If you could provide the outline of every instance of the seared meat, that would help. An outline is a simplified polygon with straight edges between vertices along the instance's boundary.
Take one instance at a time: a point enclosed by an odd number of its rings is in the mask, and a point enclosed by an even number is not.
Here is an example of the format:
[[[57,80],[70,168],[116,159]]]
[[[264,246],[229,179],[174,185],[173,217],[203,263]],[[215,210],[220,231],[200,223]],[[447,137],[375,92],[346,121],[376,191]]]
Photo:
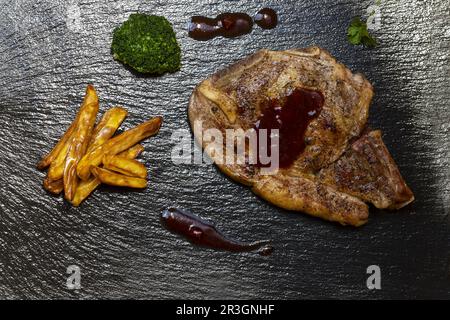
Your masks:
[[[382,141],[379,131],[363,134],[373,93],[372,85],[360,74],[355,74],[338,62],[326,51],[317,47],[279,51],[262,50],[213,75],[198,85],[191,96],[189,111],[189,118],[196,138],[205,149],[208,144],[199,137],[209,128],[219,129],[226,137],[226,129],[253,129],[272,100],[286,101],[288,95],[296,89],[313,90],[324,96],[323,105],[318,116],[310,122],[303,137],[305,148],[288,167],[282,167],[275,175],[262,175],[260,166],[248,161],[240,164],[215,161],[219,168],[233,179],[252,187],[254,192],[275,205],[288,209],[301,211],[329,220],[357,226],[364,224],[368,217],[368,207],[363,201],[371,202],[380,208],[398,208],[412,201],[413,195],[406,185]],[[202,123],[201,133],[194,128],[197,121]],[[246,161],[252,152],[246,149]]]
[[[381,138],[381,131],[377,130],[364,134],[349,147],[342,157],[328,167],[321,170],[317,176],[317,180],[333,187],[340,191],[357,197],[365,201],[373,204],[378,208],[398,209],[408,204],[415,199],[411,191],[404,181],[396,165],[383,142]]]

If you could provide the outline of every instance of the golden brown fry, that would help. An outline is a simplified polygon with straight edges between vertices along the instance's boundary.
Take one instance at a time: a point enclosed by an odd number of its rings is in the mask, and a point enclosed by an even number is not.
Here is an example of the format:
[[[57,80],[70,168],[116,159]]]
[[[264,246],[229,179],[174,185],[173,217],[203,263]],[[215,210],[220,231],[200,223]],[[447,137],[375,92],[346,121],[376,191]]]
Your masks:
[[[136,188],[145,188],[147,185],[147,180],[145,179],[137,178],[115,173],[111,171],[97,167],[91,167],[91,171],[93,175],[97,178],[103,183],[108,185],[125,187]]]
[[[67,154],[68,150],[73,139],[73,137],[70,137],[69,141],[66,142],[57,156],[51,163],[47,175],[49,179],[55,181],[63,178],[64,167]]]
[[[137,144],[132,147],[122,152],[118,153],[118,156],[124,157],[130,159],[134,159],[138,157],[144,150],[144,148],[142,145],[138,144]]]
[[[75,118],[75,119],[67,130],[55,146],[49,153],[40,160],[36,166],[39,170],[42,170],[49,166],[60,153],[71,137],[76,126],[77,119],[78,117]]]
[[[67,144],[71,138],[76,127],[78,119],[78,113],[77,116],[52,150],[37,163],[36,167],[40,170],[42,170],[51,165],[51,164],[58,156],[61,152],[65,153],[67,152],[67,148],[63,152],[63,148],[67,147]]]
[[[63,184],[63,179],[56,180],[52,180],[47,176],[44,180],[43,187],[44,185],[44,189],[51,193],[56,195],[60,194],[63,190],[64,185]]]
[[[98,179],[94,176],[92,176],[89,180],[85,181],[81,180],[78,185],[74,196],[71,202],[76,207],[80,205],[82,201],[84,201],[101,183],[99,179]]]
[[[73,199],[78,183],[78,177],[76,173],[76,169],[79,162],[85,153],[89,142],[96,119],[99,107],[98,97],[93,86],[89,85],[86,90],[86,96],[80,109],[78,123],[68,150],[64,168],[63,178],[64,184],[65,198],[70,201]]]
[[[112,137],[127,115],[127,111],[123,108],[119,107],[114,107],[105,112],[101,120],[94,129],[93,133],[88,146],[87,153],[106,142],[106,141]]]
[[[105,155],[103,159],[103,168],[120,173],[128,176],[137,177],[145,179],[147,176],[147,170],[145,166],[137,160],[124,158],[124,157],[109,155]]]
[[[77,167],[77,174],[82,180],[86,180],[91,176],[90,167],[100,165],[104,155],[108,154],[115,155],[129,148],[138,142],[158,132],[162,122],[162,117],[156,117],[143,123],[132,129],[130,129],[112,138],[102,145],[96,148],[82,158]]]
[[[37,167],[40,170],[42,170],[49,166],[57,157],[60,153],[64,146],[68,143],[74,132],[77,126],[79,116],[81,109],[74,120],[61,138],[52,150],[38,162]],[[83,104],[88,104],[92,102],[94,97],[85,97]],[[88,88],[93,86],[89,85]]]
[[[81,180],[79,183],[72,201],[72,204],[77,207],[101,184],[100,180],[95,177],[96,176],[92,176],[86,181]],[[141,145],[138,144],[119,154],[120,155],[129,159],[133,159],[137,157],[145,148]]]

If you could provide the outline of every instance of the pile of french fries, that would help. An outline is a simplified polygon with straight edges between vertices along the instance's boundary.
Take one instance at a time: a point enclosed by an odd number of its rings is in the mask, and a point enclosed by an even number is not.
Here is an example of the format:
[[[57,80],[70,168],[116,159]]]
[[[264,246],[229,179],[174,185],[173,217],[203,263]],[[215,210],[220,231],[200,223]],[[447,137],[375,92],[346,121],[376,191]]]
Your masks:
[[[43,184],[44,188],[52,194],[59,194],[64,192],[64,197],[75,206],[79,206],[101,183],[116,186],[136,188],[145,188],[147,184],[147,170],[143,164],[135,159],[145,150],[139,142],[158,133],[162,122],[162,117],[155,117],[133,128],[114,136],[116,131],[122,123],[127,115],[127,111],[120,107],[113,107],[106,112],[96,126],[95,124],[99,108],[99,101],[95,89],[92,85],[88,85],[84,99],[75,119],[56,145],[36,166],[41,170],[48,168],[48,172]]]

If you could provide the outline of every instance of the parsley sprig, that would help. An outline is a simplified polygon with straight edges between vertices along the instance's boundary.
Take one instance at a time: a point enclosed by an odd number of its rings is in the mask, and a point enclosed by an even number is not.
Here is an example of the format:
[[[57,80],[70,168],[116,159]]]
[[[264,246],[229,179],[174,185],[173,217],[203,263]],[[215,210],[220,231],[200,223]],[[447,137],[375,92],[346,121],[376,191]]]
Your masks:
[[[367,24],[360,19],[359,17],[355,17],[352,21],[348,29],[347,37],[349,42],[354,45],[363,45],[367,47],[372,48],[376,46],[377,42],[370,34],[367,28]]]

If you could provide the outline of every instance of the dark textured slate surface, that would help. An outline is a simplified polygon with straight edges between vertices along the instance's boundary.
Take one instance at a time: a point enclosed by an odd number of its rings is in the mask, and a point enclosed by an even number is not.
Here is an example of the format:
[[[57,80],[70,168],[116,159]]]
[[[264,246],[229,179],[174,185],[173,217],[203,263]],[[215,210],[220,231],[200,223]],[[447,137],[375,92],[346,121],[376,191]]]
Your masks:
[[[219,38],[207,43],[197,42],[186,36],[186,24],[193,14],[215,15],[230,9],[252,13],[263,7],[262,2],[212,0],[106,1],[0,0],[0,298],[374,298],[450,298],[450,173],[449,169],[450,99],[450,17],[448,1],[381,1],[382,26],[376,33],[381,45],[373,51],[349,45],[345,38],[346,27],[353,16],[363,14],[372,1],[265,1],[264,6],[273,6],[280,14],[280,26],[267,32],[256,28],[251,35],[232,40]],[[372,208],[369,224],[360,229],[345,228],[300,214],[285,212],[259,199],[243,186],[233,183],[212,166],[173,165],[170,159],[172,130],[188,127],[186,109],[191,91],[196,83],[219,68],[261,48],[280,49],[313,45],[324,47],[355,71],[361,71],[373,82],[376,92],[370,115],[370,126],[383,129],[385,141],[416,196],[416,202],[396,213],[378,211]],[[124,105],[130,112],[125,128],[154,115],[164,115],[165,122],[159,136],[145,142],[146,151],[143,156],[151,174],[150,187],[142,192],[119,192],[102,187],[81,208],[73,208],[61,199],[49,196],[41,186],[44,174],[33,167],[39,158],[52,147],[75,115],[87,83],[93,83],[99,91],[102,112],[116,104]],[[137,10],[166,16],[173,22],[183,53],[183,67],[180,72],[158,78],[136,77],[112,59],[109,50],[112,29]],[[255,254],[232,254],[196,248],[164,230],[159,223],[159,212],[169,206],[179,206],[215,220],[223,231],[238,238],[248,240],[272,238],[276,249],[271,257],[261,257]],[[72,264],[80,265],[82,275],[82,290],[70,292],[66,287],[66,267]],[[369,291],[366,287],[366,267],[378,264],[382,272],[382,291]]]

